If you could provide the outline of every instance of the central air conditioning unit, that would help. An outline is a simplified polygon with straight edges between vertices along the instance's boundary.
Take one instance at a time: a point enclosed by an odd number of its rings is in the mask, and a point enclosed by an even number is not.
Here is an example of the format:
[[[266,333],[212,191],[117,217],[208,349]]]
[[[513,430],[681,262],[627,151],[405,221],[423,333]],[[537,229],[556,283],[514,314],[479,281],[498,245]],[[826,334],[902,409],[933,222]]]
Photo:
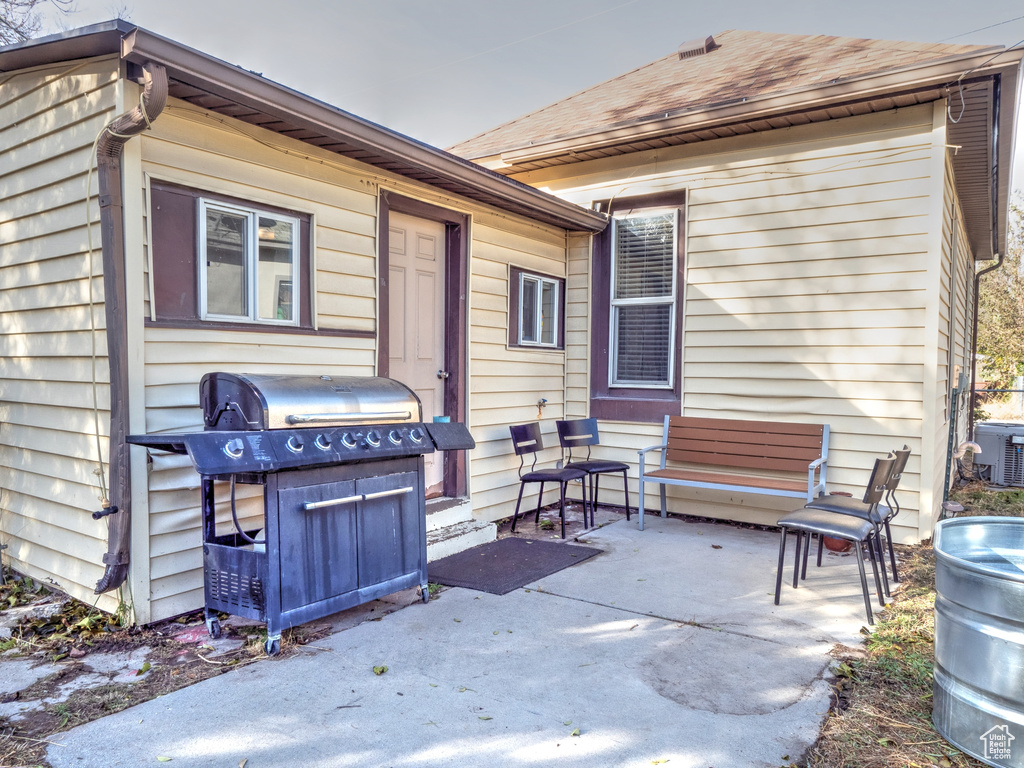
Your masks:
[[[981,454],[974,457],[974,464],[982,479],[994,485],[1003,486],[1024,487],[1024,424],[997,422],[978,423],[975,428],[975,440],[981,449]]]

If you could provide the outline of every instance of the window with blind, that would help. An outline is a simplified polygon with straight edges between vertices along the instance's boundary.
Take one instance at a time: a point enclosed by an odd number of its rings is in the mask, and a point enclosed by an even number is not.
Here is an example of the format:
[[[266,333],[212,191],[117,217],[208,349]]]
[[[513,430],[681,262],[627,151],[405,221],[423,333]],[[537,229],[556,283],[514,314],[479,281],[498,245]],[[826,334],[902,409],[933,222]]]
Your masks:
[[[666,414],[681,412],[682,302],[684,286],[685,190],[640,197],[620,198],[594,205],[611,216],[610,225],[593,241],[591,336],[590,415],[611,420],[660,423]]]
[[[609,385],[613,387],[651,387],[668,388],[673,385],[673,332],[675,315],[678,209],[617,216],[612,220],[612,272]]]

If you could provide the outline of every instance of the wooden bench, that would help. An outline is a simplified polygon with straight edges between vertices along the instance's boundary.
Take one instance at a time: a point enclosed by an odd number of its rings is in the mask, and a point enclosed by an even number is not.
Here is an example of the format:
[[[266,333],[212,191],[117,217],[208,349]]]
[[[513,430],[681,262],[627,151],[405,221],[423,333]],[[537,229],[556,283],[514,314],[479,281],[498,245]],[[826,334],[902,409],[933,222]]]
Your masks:
[[[644,489],[647,482],[660,484],[661,516],[666,517],[666,485],[674,485],[799,498],[809,502],[817,495],[825,495],[829,433],[828,424],[814,424],[666,416],[662,444],[639,450],[639,530],[644,528]],[[659,469],[646,472],[645,459],[648,452],[661,450]],[[779,476],[779,473],[806,473],[806,481],[792,477]],[[669,467],[666,462],[680,463],[689,467]],[[747,470],[757,474],[739,473],[728,470]]]

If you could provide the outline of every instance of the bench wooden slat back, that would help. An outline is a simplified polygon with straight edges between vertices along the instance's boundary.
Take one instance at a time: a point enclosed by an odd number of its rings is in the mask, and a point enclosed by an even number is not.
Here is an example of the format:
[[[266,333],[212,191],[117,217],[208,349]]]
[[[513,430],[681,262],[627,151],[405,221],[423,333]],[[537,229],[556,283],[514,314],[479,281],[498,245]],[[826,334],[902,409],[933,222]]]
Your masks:
[[[670,418],[666,459],[679,462],[780,471],[806,472],[809,463],[822,456],[824,425],[786,422],[752,421],[674,416]]]

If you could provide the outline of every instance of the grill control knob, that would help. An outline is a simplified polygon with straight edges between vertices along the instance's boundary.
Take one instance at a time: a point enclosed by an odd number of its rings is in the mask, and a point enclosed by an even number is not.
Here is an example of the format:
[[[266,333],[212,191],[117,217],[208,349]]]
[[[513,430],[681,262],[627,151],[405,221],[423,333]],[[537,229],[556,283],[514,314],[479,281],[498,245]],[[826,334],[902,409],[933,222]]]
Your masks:
[[[377,448],[381,446],[381,436],[378,432],[371,430],[366,435],[365,442],[368,447]]]
[[[396,429],[389,430],[388,437],[389,441],[394,445],[400,445],[402,440],[402,436],[400,431]]]
[[[244,450],[244,442],[239,438],[228,441],[223,447],[223,451],[229,458],[236,459],[242,457]]]
[[[409,436],[412,441],[417,444],[422,442],[424,437],[423,432],[420,428],[414,428],[409,431]]]
[[[297,435],[291,435],[286,442],[286,448],[290,451],[297,454],[302,452],[304,445],[303,439]]]
[[[331,441],[330,437],[326,434],[321,434],[317,436],[314,445],[319,449],[323,451],[328,451],[331,447]]]
[[[347,448],[353,448],[357,445],[356,439],[351,432],[345,432],[342,436],[341,441],[343,445]]]

